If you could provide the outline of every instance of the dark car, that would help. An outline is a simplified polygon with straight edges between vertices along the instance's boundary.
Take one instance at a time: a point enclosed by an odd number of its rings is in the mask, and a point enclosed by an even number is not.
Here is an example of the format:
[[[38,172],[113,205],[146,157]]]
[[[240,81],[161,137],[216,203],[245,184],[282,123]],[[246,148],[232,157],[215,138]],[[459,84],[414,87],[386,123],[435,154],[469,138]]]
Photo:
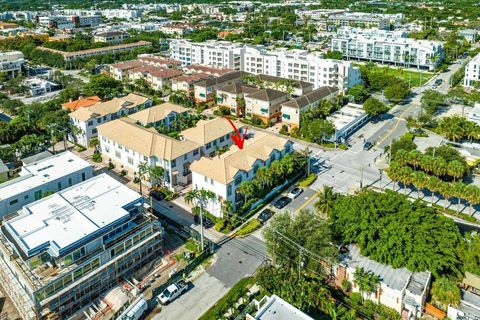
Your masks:
[[[160,201],[164,199],[165,199],[165,194],[163,192],[156,190],[152,190],[149,195],[155,199],[155,200]]]
[[[284,196],[283,196],[277,200],[274,204],[274,207],[278,209],[282,209],[283,208],[293,200],[288,197]]]
[[[269,209],[264,209],[259,215],[257,219],[263,224],[270,218],[274,215],[274,211],[273,211]]]
[[[443,80],[441,79],[436,79],[435,81],[435,85],[439,86],[440,85],[442,84]]]
[[[373,146],[374,145],[370,142],[366,142],[363,146],[363,149],[367,151],[371,149]]]

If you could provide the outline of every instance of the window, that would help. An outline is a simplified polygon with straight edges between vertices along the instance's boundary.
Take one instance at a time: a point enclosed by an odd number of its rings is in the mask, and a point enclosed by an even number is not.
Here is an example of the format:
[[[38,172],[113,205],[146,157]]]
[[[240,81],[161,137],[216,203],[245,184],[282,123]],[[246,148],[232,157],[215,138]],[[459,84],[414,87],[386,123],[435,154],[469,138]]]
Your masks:
[[[85,181],[86,177],[84,172],[82,172],[81,177],[82,177],[82,181]]]
[[[127,158],[127,162],[131,165],[133,165],[133,158],[129,157]]]
[[[231,196],[232,194],[232,186],[230,185],[228,185],[227,190],[227,196]]]
[[[211,148],[211,143],[207,143],[206,146],[207,149]]]
[[[175,167],[176,167],[176,160],[172,160],[171,163],[172,168]]]
[[[37,190],[39,191],[35,191],[34,196],[35,200],[38,200],[42,198],[42,190]]]
[[[220,140],[219,138],[220,142],[224,142],[225,138],[222,136],[221,138],[220,136]]]
[[[118,150],[115,151],[115,155],[117,158],[121,158],[121,152]]]
[[[9,205],[10,203],[10,207],[11,206],[17,203],[18,203],[18,199],[16,199],[11,201],[10,201]]]
[[[242,181],[242,177],[241,175],[235,178],[235,186],[238,186]]]
[[[93,125],[93,121],[88,121],[88,126],[92,126]]]
[[[57,185],[57,189],[59,190],[63,189],[62,188],[61,182],[58,182]]]
[[[184,160],[187,160],[187,154],[184,154]]]
[[[194,156],[199,154],[198,148],[197,150],[196,148],[193,152],[193,154]]]

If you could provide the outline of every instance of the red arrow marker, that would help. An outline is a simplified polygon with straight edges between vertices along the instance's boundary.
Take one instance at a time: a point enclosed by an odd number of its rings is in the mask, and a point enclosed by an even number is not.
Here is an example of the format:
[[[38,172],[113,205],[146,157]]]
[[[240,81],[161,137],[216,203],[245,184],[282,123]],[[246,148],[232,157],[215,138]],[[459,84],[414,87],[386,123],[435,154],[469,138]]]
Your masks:
[[[243,136],[236,127],[235,125],[230,118],[229,118],[225,116],[224,117],[230,124],[233,128],[235,132],[235,134],[232,134],[231,137],[232,141],[235,142],[235,143],[239,149],[243,149],[244,143],[246,136],[248,128],[247,126],[245,129],[245,133],[244,131]]]

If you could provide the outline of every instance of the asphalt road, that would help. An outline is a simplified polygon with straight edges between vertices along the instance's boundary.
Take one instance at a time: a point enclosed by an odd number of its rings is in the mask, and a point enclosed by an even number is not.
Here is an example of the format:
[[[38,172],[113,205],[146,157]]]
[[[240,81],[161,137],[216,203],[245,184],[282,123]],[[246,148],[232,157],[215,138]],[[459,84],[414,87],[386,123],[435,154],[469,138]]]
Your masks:
[[[216,253],[217,259],[213,265],[193,283],[193,288],[169,305],[163,307],[161,312],[152,318],[158,320],[186,320],[197,319],[202,315],[229,291],[230,288],[241,279],[254,273],[260,265],[264,262],[266,255],[266,249],[262,240],[254,236],[250,236],[242,239],[233,238],[222,244],[220,249]]]

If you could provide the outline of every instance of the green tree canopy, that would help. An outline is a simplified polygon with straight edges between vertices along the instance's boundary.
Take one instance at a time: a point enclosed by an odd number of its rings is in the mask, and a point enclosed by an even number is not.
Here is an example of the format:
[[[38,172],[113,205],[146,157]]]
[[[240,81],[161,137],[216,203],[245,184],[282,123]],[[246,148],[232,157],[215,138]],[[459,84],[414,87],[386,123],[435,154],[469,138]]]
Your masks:
[[[373,97],[371,97],[367,99],[363,105],[363,107],[366,113],[370,115],[375,117],[386,112],[388,108],[384,103],[377,99]]]

